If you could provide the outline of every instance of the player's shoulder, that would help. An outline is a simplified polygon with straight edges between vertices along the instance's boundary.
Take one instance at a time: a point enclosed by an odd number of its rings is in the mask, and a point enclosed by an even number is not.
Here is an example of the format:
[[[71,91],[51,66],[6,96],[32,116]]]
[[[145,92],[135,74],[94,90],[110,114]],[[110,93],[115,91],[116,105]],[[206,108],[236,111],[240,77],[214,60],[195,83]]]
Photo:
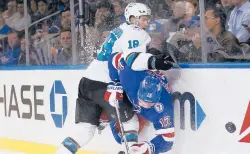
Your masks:
[[[140,27],[136,25],[128,25],[126,29],[128,31],[132,31],[136,33],[139,33],[148,34],[145,30]]]
[[[111,32],[111,35],[115,35],[116,38],[120,38],[124,33],[124,31],[127,27],[127,25],[128,24],[124,23],[122,24],[118,27],[114,28]]]
[[[124,30],[124,34],[125,38],[129,37],[128,38],[134,37],[134,39],[145,40],[149,39],[150,37],[148,33],[143,29],[135,25],[128,25],[128,27]]]
[[[148,33],[143,29],[136,25],[132,25],[125,23],[122,24],[118,27],[112,30],[113,33],[119,33],[120,35],[124,34],[131,35],[136,35],[134,34],[139,35],[146,36],[150,37]]]
[[[116,28],[111,31],[111,36],[112,34],[115,35],[116,38],[120,38],[123,34],[124,31],[122,31],[124,30],[119,27]]]

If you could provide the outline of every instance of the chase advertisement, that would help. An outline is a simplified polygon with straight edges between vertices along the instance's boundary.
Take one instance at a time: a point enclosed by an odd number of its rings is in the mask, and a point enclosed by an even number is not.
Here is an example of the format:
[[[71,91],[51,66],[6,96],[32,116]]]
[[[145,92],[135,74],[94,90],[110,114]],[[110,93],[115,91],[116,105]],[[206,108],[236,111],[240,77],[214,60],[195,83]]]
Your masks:
[[[44,122],[52,120],[54,127],[61,128],[63,127],[68,114],[68,94],[61,80],[55,80],[49,85],[41,85],[43,84],[35,85],[27,85],[29,84],[19,86],[15,85],[11,85],[1,84],[0,87],[0,116],[2,117],[9,118],[14,119],[12,118],[17,118],[21,120],[29,120],[42,121]],[[51,91],[47,91],[48,88]]]

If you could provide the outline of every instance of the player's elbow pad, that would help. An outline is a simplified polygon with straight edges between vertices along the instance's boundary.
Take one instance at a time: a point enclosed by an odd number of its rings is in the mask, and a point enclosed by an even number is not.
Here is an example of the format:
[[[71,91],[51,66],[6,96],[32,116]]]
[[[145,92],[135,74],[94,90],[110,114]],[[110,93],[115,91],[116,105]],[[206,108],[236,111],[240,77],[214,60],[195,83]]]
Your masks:
[[[132,69],[136,71],[139,71],[148,70],[148,59],[153,55],[148,53],[133,52],[135,53],[130,53],[125,59],[127,66],[128,66]]]
[[[173,64],[169,61],[165,59],[164,60],[164,55],[158,55],[156,56],[151,56],[148,60],[148,69],[150,69],[155,70],[153,69],[160,70],[168,70],[172,68]]]

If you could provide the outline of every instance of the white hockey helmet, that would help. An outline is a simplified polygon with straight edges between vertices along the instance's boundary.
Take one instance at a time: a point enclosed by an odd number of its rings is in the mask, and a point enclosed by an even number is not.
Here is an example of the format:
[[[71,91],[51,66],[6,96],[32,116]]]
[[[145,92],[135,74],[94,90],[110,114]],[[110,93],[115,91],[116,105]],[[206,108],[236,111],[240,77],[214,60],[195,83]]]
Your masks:
[[[138,19],[141,17],[139,16],[149,15],[150,17],[151,13],[151,9],[146,5],[141,3],[129,3],[125,9],[125,13],[124,11],[125,17],[127,22],[130,23],[130,17],[133,16]]]

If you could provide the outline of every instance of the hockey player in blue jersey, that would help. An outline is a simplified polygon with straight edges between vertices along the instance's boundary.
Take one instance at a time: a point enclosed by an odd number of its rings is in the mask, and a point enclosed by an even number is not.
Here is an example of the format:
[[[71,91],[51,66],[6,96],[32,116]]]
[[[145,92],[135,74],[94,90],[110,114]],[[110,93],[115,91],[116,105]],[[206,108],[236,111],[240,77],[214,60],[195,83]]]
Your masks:
[[[119,81],[120,89],[123,88],[134,107],[136,112],[141,116],[152,122],[156,131],[156,137],[149,141],[138,143],[134,143],[130,148],[130,152],[133,154],[156,154],[163,153],[169,151],[172,147],[174,139],[174,133],[173,112],[172,99],[170,91],[168,89],[168,81],[161,72],[157,71],[135,71],[130,68],[122,57],[120,52],[112,55],[109,60],[109,68],[110,76],[112,80]]]

